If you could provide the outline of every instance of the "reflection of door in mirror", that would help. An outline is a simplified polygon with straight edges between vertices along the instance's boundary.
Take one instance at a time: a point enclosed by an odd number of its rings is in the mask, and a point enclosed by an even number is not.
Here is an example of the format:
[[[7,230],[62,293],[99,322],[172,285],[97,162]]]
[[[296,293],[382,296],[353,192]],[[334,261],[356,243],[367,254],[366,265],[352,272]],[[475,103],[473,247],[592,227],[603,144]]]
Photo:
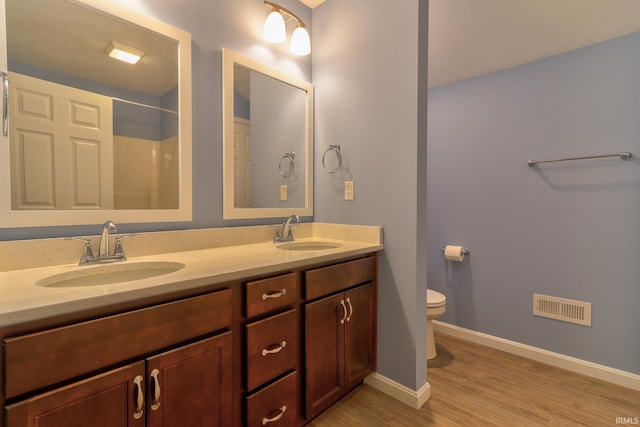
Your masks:
[[[12,84],[9,111],[10,119],[12,209],[110,210],[179,209],[180,165],[178,133],[178,45],[176,41],[69,0],[5,0],[7,20],[7,47],[9,78]],[[109,56],[109,48],[115,45],[134,46],[143,56],[137,64],[122,63]],[[70,28],[82,35],[69,38]]]
[[[240,117],[235,117],[234,144],[234,179],[235,189],[234,194],[235,198],[234,205],[237,208],[246,208],[250,207],[250,188],[251,154],[251,138],[250,121]]]
[[[13,102],[11,106],[10,133],[12,209],[62,209],[113,208],[112,133],[112,117],[111,98],[11,72],[10,98]]]

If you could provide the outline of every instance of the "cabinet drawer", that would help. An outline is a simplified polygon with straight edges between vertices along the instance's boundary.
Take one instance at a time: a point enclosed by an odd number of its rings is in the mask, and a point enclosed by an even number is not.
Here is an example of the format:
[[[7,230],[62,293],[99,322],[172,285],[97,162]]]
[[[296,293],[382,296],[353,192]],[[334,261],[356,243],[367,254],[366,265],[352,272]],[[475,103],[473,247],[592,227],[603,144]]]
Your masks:
[[[281,308],[294,303],[298,297],[298,283],[297,274],[292,273],[261,280],[246,283],[246,307],[247,317],[252,317],[276,309]]]
[[[366,282],[375,280],[376,276],[376,256],[368,257],[312,270],[305,272],[305,295],[306,299],[313,299],[339,291]]]
[[[232,321],[231,289],[226,290],[89,321],[4,340],[5,354],[5,377],[6,397],[10,398],[37,389],[105,368],[124,361],[230,326]]]
[[[296,367],[299,353],[298,346],[299,331],[298,327],[299,319],[297,310],[292,310],[287,312],[256,322],[247,325],[247,389],[251,390],[281,374]]]
[[[250,427],[267,425],[281,427],[297,426],[299,399],[297,371],[292,373],[257,393],[247,398],[247,425]]]

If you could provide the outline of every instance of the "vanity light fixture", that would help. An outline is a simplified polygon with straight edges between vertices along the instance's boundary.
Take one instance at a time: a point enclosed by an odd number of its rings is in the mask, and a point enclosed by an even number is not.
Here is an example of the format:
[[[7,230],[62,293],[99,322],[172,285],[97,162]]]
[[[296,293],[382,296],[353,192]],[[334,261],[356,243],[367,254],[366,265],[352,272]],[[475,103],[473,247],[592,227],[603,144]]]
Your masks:
[[[123,44],[118,42],[113,41],[107,46],[107,51],[110,57],[111,57],[130,64],[134,64],[138,62],[145,53],[145,52],[139,50],[129,46]]]
[[[286,23],[292,20],[296,21],[297,25],[292,35],[290,43],[290,50],[293,54],[301,56],[307,55],[311,52],[310,39],[306,26],[300,18],[285,8],[269,1],[264,0],[264,4],[272,9],[265,22],[264,31],[264,38],[268,41],[274,43],[283,43],[286,39]]]

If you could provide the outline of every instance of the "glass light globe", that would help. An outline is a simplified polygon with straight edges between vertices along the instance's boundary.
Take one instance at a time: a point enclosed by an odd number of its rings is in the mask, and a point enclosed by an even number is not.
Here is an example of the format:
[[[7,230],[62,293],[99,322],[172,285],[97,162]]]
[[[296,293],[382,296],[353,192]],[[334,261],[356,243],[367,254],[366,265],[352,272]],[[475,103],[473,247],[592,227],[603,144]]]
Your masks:
[[[302,26],[298,26],[294,31],[291,38],[290,49],[293,54],[302,56],[307,55],[311,52],[310,37],[306,29]]]
[[[264,31],[263,35],[266,40],[273,43],[283,43],[286,39],[286,31],[285,22],[283,16],[278,12],[274,10],[268,16],[265,22]]]

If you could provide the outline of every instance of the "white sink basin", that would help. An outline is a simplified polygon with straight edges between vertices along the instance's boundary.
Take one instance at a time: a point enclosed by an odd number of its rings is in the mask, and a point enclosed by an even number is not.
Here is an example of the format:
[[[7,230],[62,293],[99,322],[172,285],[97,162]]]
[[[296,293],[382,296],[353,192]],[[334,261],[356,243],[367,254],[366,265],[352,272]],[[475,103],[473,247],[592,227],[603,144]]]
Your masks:
[[[278,244],[276,247],[283,250],[304,251],[313,251],[333,249],[338,248],[342,246],[342,244],[333,242],[315,241],[296,241],[292,242]]]
[[[45,287],[82,287],[112,284],[155,277],[171,273],[179,270],[185,267],[184,264],[176,262],[125,262],[117,264],[111,264],[91,266],[88,267],[82,266],[73,271],[58,274],[41,279],[35,284]]]

